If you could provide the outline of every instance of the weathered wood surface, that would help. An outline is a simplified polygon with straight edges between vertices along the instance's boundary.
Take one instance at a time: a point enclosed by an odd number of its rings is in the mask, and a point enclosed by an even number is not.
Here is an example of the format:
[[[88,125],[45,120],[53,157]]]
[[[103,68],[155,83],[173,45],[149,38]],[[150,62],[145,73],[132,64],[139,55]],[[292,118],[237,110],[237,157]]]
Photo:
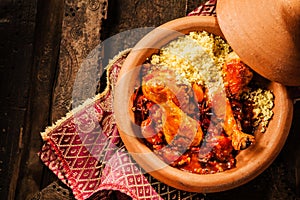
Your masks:
[[[64,0],[58,0],[53,2],[45,1],[38,1],[37,4],[35,37],[34,50],[34,56],[32,66],[30,91],[29,95],[30,101],[28,107],[28,111],[26,131],[24,146],[29,147],[24,150],[24,161],[18,183],[19,183],[18,192],[16,194],[16,199],[25,199],[32,194],[36,193],[36,191],[40,189],[40,185],[43,180],[42,174],[44,170],[36,153],[41,149],[41,138],[38,133],[44,130],[42,129],[49,124],[50,118],[48,113],[51,111],[51,99],[56,70],[58,53],[59,52],[61,28]]]
[[[34,35],[37,5],[35,1],[22,1],[6,0],[0,2],[0,79],[1,83],[0,110],[0,182],[0,199],[14,199],[17,188],[17,184],[22,164],[22,160],[28,147],[25,143],[26,137],[28,133],[27,124],[29,99],[29,92],[31,88],[31,80],[33,53]]]
[[[92,50],[96,48],[100,43],[100,30],[102,25],[102,21],[106,18],[107,0],[92,0],[88,1],[80,0],[75,0],[73,1],[65,1],[64,12],[64,16],[62,20],[62,31],[60,48],[60,52],[58,60],[58,67],[52,102],[51,113],[51,121],[54,122],[64,116],[75,104],[77,105],[88,97],[93,97],[97,88],[87,88],[91,85],[85,85],[86,82],[92,82],[87,79],[92,79],[96,82],[101,73],[101,70],[93,76],[88,75],[83,72],[79,74],[79,70],[87,70],[88,73],[90,69],[83,69],[90,65],[82,66],[87,59]],[[75,90],[74,86],[75,82],[82,87],[82,91]],[[89,64],[93,66],[99,64],[98,60],[92,60]],[[80,93],[74,95],[74,91]],[[93,92],[88,95],[87,91]]]
[[[0,123],[0,199],[29,199],[35,193],[34,199],[73,199],[69,189],[65,189],[61,183],[52,183],[56,178],[39,160],[36,154],[39,150],[42,144],[39,132],[64,115],[72,106],[72,91],[78,69],[90,50],[94,49],[101,41],[111,37],[115,37],[111,45],[120,45],[121,49],[131,47],[132,41],[124,41],[121,36],[115,34],[137,28],[156,26],[173,19],[184,16],[200,4],[204,0],[153,0],[110,0],[107,4],[105,0],[73,1],[66,0],[48,1],[39,0],[33,1],[21,1],[5,0],[0,2],[0,70],[1,74]],[[300,146],[294,141],[300,141],[300,102],[295,104],[293,125],[286,144],[279,156],[267,170],[248,184],[229,191],[207,195],[207,199],[215,200],[238,199],[294,199],[300,199]],[[105,49],[105,57],[110,58],[116,54],[118,49]],[[100,70],[95,76],[89,78],[99,80]],[[84,98],[89,95],[84,93],[78,95]],[[90,61],[102,63],[98,59]]]

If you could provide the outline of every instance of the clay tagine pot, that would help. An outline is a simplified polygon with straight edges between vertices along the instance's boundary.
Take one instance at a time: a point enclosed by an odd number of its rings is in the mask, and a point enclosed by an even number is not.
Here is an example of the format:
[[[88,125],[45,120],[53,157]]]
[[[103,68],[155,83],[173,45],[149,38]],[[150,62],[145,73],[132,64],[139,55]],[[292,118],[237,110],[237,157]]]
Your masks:
[[[273,92],[275,99],[273,110],[274,114],[265,133],[255,132],[256,144],[243,151],[239,152],[236,158],[237,162],[235,168],[219,173],[201,175],[183,171],[172,167],[166,164],[151,151],[137,134],[141,128],[135,124],[132,109],[133,102],[132,97],[135,87],[140,81],[139,73],[140,67],[153,53],[157,53],[161,47],[182,34],[186,34],[192,31],[205,31],[224,37],[215,17],[206,17],[194,16],[192,17],[185,17],[171,21],[155,29],[145,36],[132,50],[125,61],[119,74],[118,81],[114,89],[114,102],[113,102],[115,117],[120,135],[128,151],[142,168],[154,177],[162,182],[179,189],[194,192],[200,192],[204,193],[224,191],[241,185],[253,179],[267,168],[273,161],[279,153],[283,146],[288,135],[291,124],[292,116],[292,101],[289,96],[286,87],[282,84],[278,83],[262,78],[265,82],[265,86]],[[245,48],[248,48],[249,43],[245,42]]]
[[[240,56],[242,60],[258,73],[270,80],[282,83],[282,84],[292,86],[300,86],[300,0],[266,0],[262,1],[256,0],[218,0],[216,12],[219,25],[226,39],[236,53]]]

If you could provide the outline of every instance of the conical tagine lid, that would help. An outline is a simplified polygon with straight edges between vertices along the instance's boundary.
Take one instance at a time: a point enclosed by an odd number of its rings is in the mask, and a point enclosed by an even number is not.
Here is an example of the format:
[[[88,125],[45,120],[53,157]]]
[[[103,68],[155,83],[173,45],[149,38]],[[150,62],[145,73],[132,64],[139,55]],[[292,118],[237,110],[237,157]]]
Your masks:
[[[262,0],[218,0],[217,5],[217,14],[218,22],[223,33],[228,42],[236,53],[240,56],[243,61],[259,74],[270,80],[278,82],[290,86],[300,86],[300,0]]]

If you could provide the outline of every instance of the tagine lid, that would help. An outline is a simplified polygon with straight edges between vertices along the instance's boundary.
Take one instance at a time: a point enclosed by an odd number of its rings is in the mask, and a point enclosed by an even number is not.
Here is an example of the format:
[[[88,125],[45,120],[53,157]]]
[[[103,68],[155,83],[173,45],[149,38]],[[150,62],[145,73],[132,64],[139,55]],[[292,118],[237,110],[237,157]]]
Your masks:
[[[255,71],[269,80],[281,83],[288,86],[300,86],[300,0],[280,0],[276,1],[268,0],[262,1],[256,0],[252,1],[246,0],[218,0],[216,10],[218,23],[226,39],[233,49],[247,65],[251,67]]]

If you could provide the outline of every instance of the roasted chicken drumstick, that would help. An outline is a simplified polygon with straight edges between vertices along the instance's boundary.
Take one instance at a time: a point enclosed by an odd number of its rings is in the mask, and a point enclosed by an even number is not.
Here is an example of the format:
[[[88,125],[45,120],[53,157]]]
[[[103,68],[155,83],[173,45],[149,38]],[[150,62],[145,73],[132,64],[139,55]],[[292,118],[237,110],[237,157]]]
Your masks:
[[[227,95],[229,98],[239,100],[242,93],[251,80],[253,76],[253,74],[250,70],[239,58],[235,53],[230,53],[225,63],[223,69],[224,75],[225,73],[224,79],[224,83]],[[223,127],[227,135],[231,137],[233,147],[237,150],[245,149],[246,148],[255,142],[254,136],[245,133],[241,131],[241,125],[234,117],[231,104],[227,96],[226,100],[224,125]]]
[[[203,133],[199,123],[194,119],[190,117],[185,113],[174,103],[173,99],[176,98],[176,93],[179,89],[174,82],[170,81],[175,79],[169,79],[170,75],[171,74],[167,73],[159,72],[159,74],[151,74],[151,77],[145,77],[143,83],[142,89],[145,96],[148,99],[159,105],[163,110],[162,122],[163,124],[163,132],[167,143],[169,144],[177,140],[173,140],[175,136],[178,137],[182,137],[186,139],[190,145],[188,146],[195,146],[199,145],[203,137]]]

